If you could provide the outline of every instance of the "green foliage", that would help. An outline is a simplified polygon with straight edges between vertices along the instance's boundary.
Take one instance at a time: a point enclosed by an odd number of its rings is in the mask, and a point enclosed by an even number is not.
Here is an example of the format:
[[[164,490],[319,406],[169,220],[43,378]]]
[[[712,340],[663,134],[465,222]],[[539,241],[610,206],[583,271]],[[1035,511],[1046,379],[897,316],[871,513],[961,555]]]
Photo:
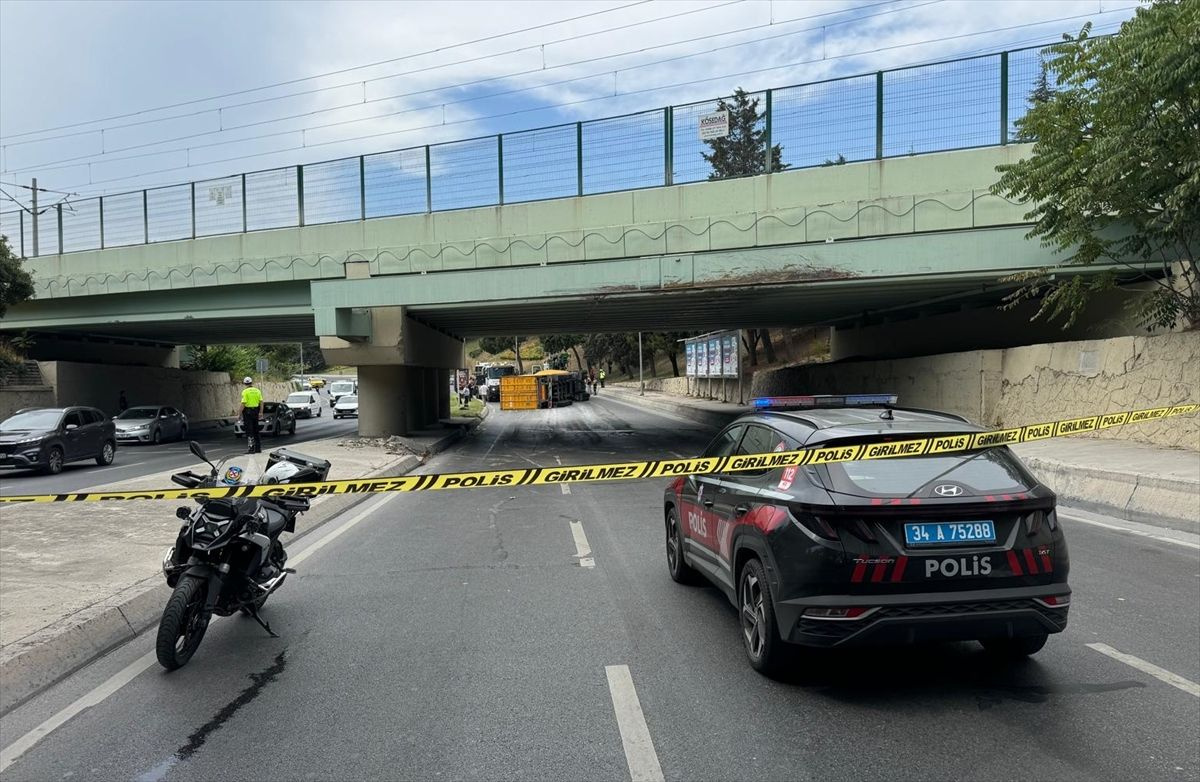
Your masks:
[[[750,98],[742,88],[738,88],[730,101],[719,99],[716,110],[729,112],[729,135],[721,138],[704,140],[711,151],[701,155],[711,165],[713,170],[708,179],[714,180],[766,173],[766,129],[760,122],[762,115],[758,110],[759,98]],[[771,172],[781,171],[789,167],[781,161],[782,145],[774,144],[771,150]]]
[[[547,369],[565,370],[569,363],[569,354],[566,352],[560,352],[549,357],[547,361]]]
[[[481,347],[477,347],[472,349],[468,352],[468,356],[473,359],[478,358],[484,352]]]
[[[1036,222],[1030,236],[1065,254],[1064,267],[1114,262],[1122,265],[1088,277],[1063,275],[1063,268],[1034,270],[1011,277],[1022,286],[1007,299],[1010,307],[1028,299],[1041,299],[1038,314],[1072,325],[1095,293],[1113,288],[1132,271],[1143,273],[1142,263],[1154,264],[1154,290],[1132,302],[1138,319],[1148,328],[1200,323],[1200,143],[1200,1],[1160,0],[1138,10],[1114,38],[1090,38],[1091,23],[1056,46],[1031,96],[1029,112],[1018,122],[1018,137],[1035,141],[1032,157],[997,168],[1003,175],[992,191],[997,194],[1037,204],[1027,217]]]
[[[843,154],[839,153],[836,159],[827,159],[820,165],[823,167],[828,167],[838,165],[844,165],[848,162]]]
[[[22,267],[22,260],[13,253],[5,236],[0,236],[0,317],[3,317],[9,307],[28,300],[34,296],[35,291],[32,277],[27,270]]]

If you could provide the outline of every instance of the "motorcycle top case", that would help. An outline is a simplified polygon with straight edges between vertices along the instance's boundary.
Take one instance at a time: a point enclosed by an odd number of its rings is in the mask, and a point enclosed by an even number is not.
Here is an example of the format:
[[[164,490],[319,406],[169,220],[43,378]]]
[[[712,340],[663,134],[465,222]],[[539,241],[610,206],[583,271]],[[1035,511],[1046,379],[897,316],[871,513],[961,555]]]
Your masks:
[[[281,462],[289,462],[299,467],[314,471],[312,476],[304,476],[304,480],[315,482],[326,480],[331,464],[328,460],[311,457],[287,448],[281,448],[270,452],[268,456],[267,469]]]

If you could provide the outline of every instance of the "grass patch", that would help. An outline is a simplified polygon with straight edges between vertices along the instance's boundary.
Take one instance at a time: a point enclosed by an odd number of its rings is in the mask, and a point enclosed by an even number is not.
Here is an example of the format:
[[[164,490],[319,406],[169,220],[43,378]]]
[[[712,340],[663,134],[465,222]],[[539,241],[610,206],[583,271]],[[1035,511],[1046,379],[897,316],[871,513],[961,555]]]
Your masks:
[[[457,394],[452,394],[450,401],[450,411],[451,417],[481,417],[485,404],[481,399],[472,397],[467,408],[461,408],[459,402]]]

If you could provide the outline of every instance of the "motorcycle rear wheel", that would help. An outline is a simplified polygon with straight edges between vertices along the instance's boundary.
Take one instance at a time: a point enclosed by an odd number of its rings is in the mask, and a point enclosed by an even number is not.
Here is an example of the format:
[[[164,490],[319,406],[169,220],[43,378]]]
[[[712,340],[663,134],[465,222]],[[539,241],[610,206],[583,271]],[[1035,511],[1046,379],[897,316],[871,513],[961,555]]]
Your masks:
[[[156,654],[159,662],[166,670],[176,670],[188,662],[198,647],[206,631],[209,621],[203,611],[206,594],[206,581],[192,576],[183,575],[179,580],[164,610],[157,633]]]

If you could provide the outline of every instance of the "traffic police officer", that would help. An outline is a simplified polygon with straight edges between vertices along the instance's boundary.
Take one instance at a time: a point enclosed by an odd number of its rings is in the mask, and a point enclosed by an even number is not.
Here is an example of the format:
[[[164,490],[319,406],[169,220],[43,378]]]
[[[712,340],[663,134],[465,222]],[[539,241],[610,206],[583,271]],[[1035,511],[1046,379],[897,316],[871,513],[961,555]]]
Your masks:
[[[261,453],[261,445],[259,429],[259,415],[262,403],[262,392],[254,386],[252,378],[248,376],[243,379],[244,388],[241,397],[241,406],[239,411],[248,445],[248,454]]]

